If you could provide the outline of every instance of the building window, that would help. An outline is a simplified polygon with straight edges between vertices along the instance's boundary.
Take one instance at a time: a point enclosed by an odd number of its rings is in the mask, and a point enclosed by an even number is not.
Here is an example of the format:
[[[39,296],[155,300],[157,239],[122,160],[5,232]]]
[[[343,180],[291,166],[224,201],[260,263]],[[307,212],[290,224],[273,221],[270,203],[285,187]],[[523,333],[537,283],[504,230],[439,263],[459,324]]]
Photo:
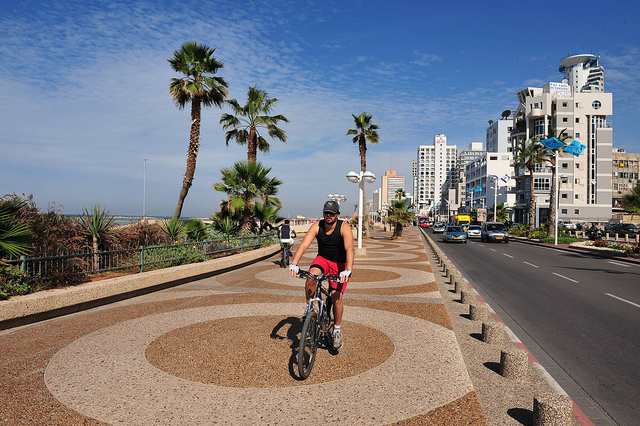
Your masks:
[[[562,163],[562,169],[568,169],[568,163]]]
[[[566,215],[567,213],[567,209],[561,209],[561,214]]]
[[[580,133],[576,133],[575,136],[575,138],[580,138]]]
[[[580,119],[581,118],[577,117],[576,116],[575,123],[580,123]]]
[[[549,191],[550,189],[550,179],[548,178],[535,178],[534,181],[534,191]]]
[[[598,100],[594,101],[593,100],[592,107],[597,110],[598,109],[602,106],[601,105],[600,101],[596,101]]]
[[[579,199],[579,195],[577,193],[574,198],[577,200]]]
[[[568,199],[567,194],[561,194],[561,198],[563,199],[567,199],[567,197]]]
[[[568,122],[568,118],[567,117],[563,117],[562,119],[563,123],[567,123]]]
[[[534,121],[534,135],[538,136],[539,135],[543,135],[544,133],[544,119],[539,119]]]
[[[580,214],[580,210],[579,209],[575,209],[574,212],[575,215],[579,215]]]

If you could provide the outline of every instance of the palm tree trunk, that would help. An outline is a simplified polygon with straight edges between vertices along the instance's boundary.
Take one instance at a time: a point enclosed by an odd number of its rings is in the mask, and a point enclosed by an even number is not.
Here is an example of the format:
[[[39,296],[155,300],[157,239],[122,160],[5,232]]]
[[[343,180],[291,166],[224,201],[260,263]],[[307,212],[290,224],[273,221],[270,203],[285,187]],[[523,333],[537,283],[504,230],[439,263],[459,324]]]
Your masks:
[[[182,188],[180,192],[178,203],[173,216],[180,219],[184,201],[192,184],[196,166],[196,161],[199,149],[200,128],[201,116],[201,106],[200,101],[193,99],[191,103],[191,115],[192,119],[191,123],[190,138],[187,160],[187,165]]]
[[[530,195],[528,216],[529,226],[529,231],[532,232],[534,231],[535,227],[536,206],[534,188],[534,177],[533,170],[530,170]]]
[[[250,130],[249,139],[247,143],[247,156],[249,163],[255,164],[257,160],[257,133],[255,128],[251,126]]]
[[[556,192],[555,188],[556,176],[555,157],[551,162],[552,164],[552,170],[550,198],[550,210],[547,236],[551,238],[555,238],[555,220],[557,212],[556,209]]]
[[[98,251],[98,240],[96,236],[92,236],[93,246],[93,252],[94,264],[94,268],[96,271],[100,269],[100,265]]]
[[[361,171],[363,174],[366,170],[366,140],[363,136],[359,142],[359,148],[361,160]],[[365,187],[365,182],[366,181],[362,180],[362,186],[363,198],[362,203],[363,201],[363,207],[362,211],[363,215],[363,221],[366,216],[366,207],[367,203]],[[363,239],[367,238],[368,233],[367,230],[367,224],[363,222],[362,230],[362,235]]]

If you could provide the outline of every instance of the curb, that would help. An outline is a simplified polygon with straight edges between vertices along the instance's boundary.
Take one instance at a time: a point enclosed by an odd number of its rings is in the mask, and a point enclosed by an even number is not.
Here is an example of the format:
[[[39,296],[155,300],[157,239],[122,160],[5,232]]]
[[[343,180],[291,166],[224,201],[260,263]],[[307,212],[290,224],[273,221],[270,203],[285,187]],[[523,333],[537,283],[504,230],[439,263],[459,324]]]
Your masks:
[[[423,232],[423,236],[430,247],[437,262],[442,267],[445,277],[450,277],[451,284],[455,284],[456,294],[460,288],[460,301],[464,304],[473,304],[475,300],[487,306],[491,319],[502,324],[504,328],[504,332],[508,339],[512,344],[513,350],[523,350],[526,354],[525,362],[529,363],[537,374],[548,385],[553,394],[560,398],[557,404],[561,404],[563,399],[571,402],[571,414],[578,422],[581,426],[592,426],[594,425],[588,417],[566,392],[546,370],[523,343],[517,337],[484,299],[476,291],[451,262],[427,233]],[[547,421],[537,424],[555,424],[554,419],[543,416]],[[534,398],[534,407],[538,408],[537,398]],[[544,246],[549,246],[539,242],[537,245]],[[534,419],[539,414],[534,411]],[[568,251],[579,251],[577,250],[570,250],[564,249]],[[563,249],[558,246],[553,248]],[[554,404],[555,400],[550,403]]]
[[[75,286],[43,291],[21,296],[15,296],[0,302],[0,330],[11,328],[84,310],[182,284],[189,281],[217,275],[232,269],[248,265],[272,256],[281,250],[278,244],[204,262],[173,267],[97,281]]]

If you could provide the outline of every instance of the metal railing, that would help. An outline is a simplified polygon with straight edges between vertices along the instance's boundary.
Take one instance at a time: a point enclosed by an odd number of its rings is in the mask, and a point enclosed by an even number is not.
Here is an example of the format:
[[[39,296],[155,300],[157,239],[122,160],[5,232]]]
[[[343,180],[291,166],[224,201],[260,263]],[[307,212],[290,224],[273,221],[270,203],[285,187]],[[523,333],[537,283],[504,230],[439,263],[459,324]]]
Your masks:
[[[62,250],[58,249],[58,254],[51,256],[28,257],[22,256],[18,259],[8,260],[9,265],[18,266],[22,273],[29,277],[48,278],[55,272],[71,269],[80,274],[93,274],[111,271],[130,270],[137,272],[144,272],[145,268],[150,269],[173,266],[207,260],[211,258],[237,253],[279,243],[276,233],[268,233],[259,235],[237,236],[213,240],[197,241],[177,244],[131,248],[125,248],[94,253],[91,248],[60,254]]]

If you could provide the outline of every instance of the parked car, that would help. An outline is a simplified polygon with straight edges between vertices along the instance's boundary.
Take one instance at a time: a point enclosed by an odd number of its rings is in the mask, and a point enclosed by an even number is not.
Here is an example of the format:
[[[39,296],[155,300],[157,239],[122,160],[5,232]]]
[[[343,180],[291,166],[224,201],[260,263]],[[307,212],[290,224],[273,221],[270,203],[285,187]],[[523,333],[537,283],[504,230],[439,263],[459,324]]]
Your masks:
[[[640,229],[634,224],[627,223],[624,223],[620,224],[615,224],[613,227],[613,232],[623,231],[636,233],[640,232]]]
[[[467,234],[461,226],[447,226],[443,234],[443,242],[458,242],[467,243]]]
[[[481,226],[479,225],[469,225],[466,231],[467,234],[467,238],[481,238]]]
[[[445,226],[443,223],[439,222],[432,227],[432,233],[443,233],[445,230]]]
[[[577,227],[574,223],[569,220],[559,220],[558,223],[558,227],[572,230],[576,230],[578,228]]]
[[[505,243],[509,243],[509,235],[506,226],[501,222],[483,222],[481,230],[481,241],[485,242],[495,241],[500,242],[504,241]]]

